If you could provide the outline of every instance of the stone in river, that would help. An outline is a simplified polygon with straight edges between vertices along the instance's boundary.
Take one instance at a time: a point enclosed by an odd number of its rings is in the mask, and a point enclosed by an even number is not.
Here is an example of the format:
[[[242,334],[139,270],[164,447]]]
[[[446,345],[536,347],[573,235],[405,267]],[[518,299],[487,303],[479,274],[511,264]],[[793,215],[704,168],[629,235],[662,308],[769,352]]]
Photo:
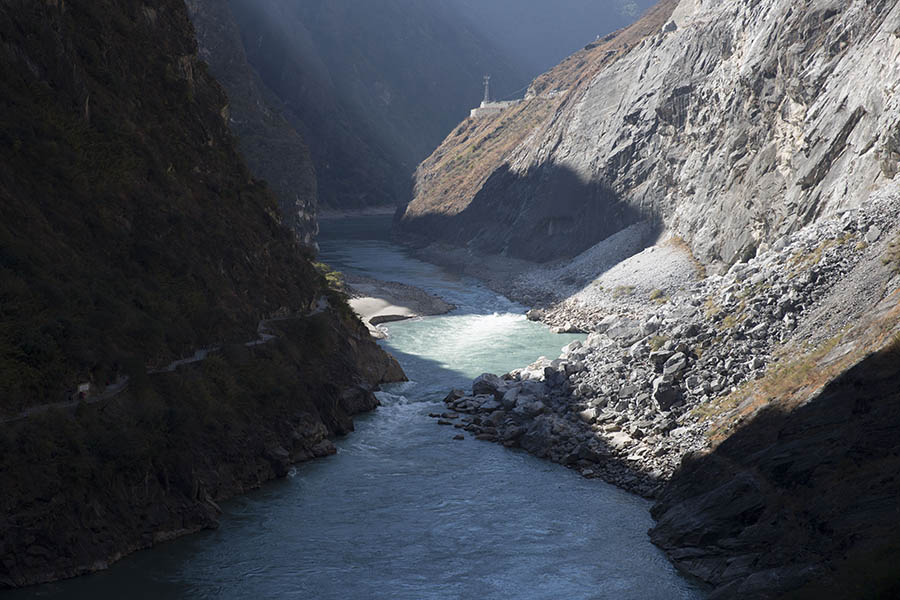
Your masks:
[[[474,395],[478,395],[487,394],[492,395],[496,393],[498,389],[505,385],[501,378],[494,374],[488,373],[484,373],[473,380],[472,391]]]

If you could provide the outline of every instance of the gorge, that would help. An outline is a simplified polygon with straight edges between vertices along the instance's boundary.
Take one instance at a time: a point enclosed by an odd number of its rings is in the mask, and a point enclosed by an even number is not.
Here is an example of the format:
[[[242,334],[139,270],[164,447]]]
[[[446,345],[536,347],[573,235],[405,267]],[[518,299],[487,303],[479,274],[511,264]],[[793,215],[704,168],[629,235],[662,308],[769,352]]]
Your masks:
[[[430,2],[110,0],[95,3],[0,1],[0,328],[0,587],[22,587],[9,597],[281,597],[890,598],[899,594],[900,318],[900,149],[900,3],[895,0],[671,0],[593,4],[567,0],[565,11],[529,1],[516,16],[523,30],[489,35],[511,3]],[[479,82],[488,71],[503,92],[526,86],[520,101],[464,118],[480,99]],[[559,31],[540,39],[539,23],[577,18],[572,31],[597,31],[574,45]],[[554,64],[562,47],[582,48],[528,84],[538,66]]]

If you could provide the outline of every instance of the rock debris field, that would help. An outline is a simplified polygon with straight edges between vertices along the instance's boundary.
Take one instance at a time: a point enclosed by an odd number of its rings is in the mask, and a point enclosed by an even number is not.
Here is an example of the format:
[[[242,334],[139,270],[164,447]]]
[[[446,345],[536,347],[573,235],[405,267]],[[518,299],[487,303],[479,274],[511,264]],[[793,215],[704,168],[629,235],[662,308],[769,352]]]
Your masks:
[[[446,398],[447,412],[432,414],[441,423],[472,433],[477,439],[498,442],[574,468],[587,477],[598,477],[646,497],[654,497],[687,454],[709,448],[711,427],[738,408],[726,400],[765,375],[768,367],[835,341],[845,327],[898,283],[890,258],[899,232],[886,230],[884,224],[895,222],[900,203],[885,197],[861,209],[845,211],[783,238],[747,262],[736,263],[725,274],[701,278],[687,251],[672,241],[651,247],[608,269],[590,285],[549,309],[529,313],[562,331],[589,331],[586,341],[567,344],[557,359],[542,357],[530,365],[503,375],[485,374],[474,380],[471,391],[453,390]],[[558,281],[564,274],[555,272],[545,282]],[[586,267],[574,261],[574,268]]]

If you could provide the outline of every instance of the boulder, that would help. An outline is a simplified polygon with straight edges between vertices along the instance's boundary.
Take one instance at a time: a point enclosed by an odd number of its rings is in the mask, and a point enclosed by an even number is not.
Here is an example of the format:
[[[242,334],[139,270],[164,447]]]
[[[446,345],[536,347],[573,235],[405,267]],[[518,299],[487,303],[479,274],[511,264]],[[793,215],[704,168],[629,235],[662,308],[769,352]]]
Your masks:
[[[501,400],[503,407],[508,410],[514,408],[521,389],[518,385],[514,387],[510,387],[504,394]]]
[[[561,348],[561,352],[562,356],[567,356],[576,350],[580,349],[582,346],[582,342],[577,340],[572,342]]]
[[[501,402],[496,399],[493,395],[480,395],[482,396],[477,396],[475,400],[480,404],[479,409],[486,412],[490,411],[494,411],[502,407]]]
[[[870,244],[876,243],[881,236],[882,232],[880,228],[876,225],[869,226],[870,227],[865,235],[865,241]]]
[[[534,308],[526,312],[526,318],[530,321],[539,321],[543,319],[545,315],[545,311],[541,309]]]
[[[669,411],[674,406],[680,404],[683,400],[681,392],[678,388],[667,381],[665,377],[661,377],[654,380],[652,397],[660,411]]]
[[[444,402],[448,404],[452,403],[466,396],[466,392],[462,390],[458,389],[452,389],[444,399]]]
[[[612,433],[606,440],[608,445],[615,450],[623,450],[634,444],[634,440],[627,433],[620,431]]]
[[[596,419],[598,411],[595,407],[590,407],[578,413],[579,418],[585,423],[592,424]]]
[[[646,336],[652,335],[658,331],[661,325],[660,319],[654,316],[649,319],[645,321],[641,324],[641,330],[643,335]]]
[[[695,395],[701,395],[707,393],[711,390],[711,386],[707,381],[696,375],[691,375],[685,379],[685,386],[687,387],[688,391]]]
[[[566,322],[561,326],[557,326],[550,329],[551,333],[558,334],[573,333],[586,333],[585,331],[575,324],[571,322]]]
[[[757,356],[750,360],[748,364],[749,368],[754,370],[761,369],[766,366],[766,361],[761,357]]]
[[[599,322],[594,326],[593,331],[597,333],[604,333],[608,331],[619,319],[618,315],[608,315]]]
[[[634,321],[629,320],[625,320],[615,324],[615,325],[606,331],[606,335],[611,339],[616,341],[620,346],[625,347],[630,346],[639,340],[644,337],[640,324]]]
[[[525,432],[519,439],[520,446],[527,451],[536,455],[541,456],[545,455],[548,448],[552,442],[552,425],[546,417],[537,419],[529,426]]]
[[[748,336],[754,339],[765,339],[767,335],[768,329],[768,324],[764,322],[758,324],[750,329],[747,333]]]
[[[501,378],[494,374],[488,373],[484,373],[473,380],[472,389],[472,393],[475,395],[489,394],[494,395],[500,387],[505,385]]]
[[[639,386],[632,384],[626,384],[620,388],[618,393],[619,397],[623,399],[630,398],[634,397],[640,390]]]
[[[658,371],[661,370],[664,365],[675,353],[670,350],[656,350],[658,351],[650,352],[649,359],[654,365]]]
[[[663,376],[675,376],[682,372],[687,366],[687,358],[685,354],[681,352],[678,352],[673,355],[664,363],[663,370]]]

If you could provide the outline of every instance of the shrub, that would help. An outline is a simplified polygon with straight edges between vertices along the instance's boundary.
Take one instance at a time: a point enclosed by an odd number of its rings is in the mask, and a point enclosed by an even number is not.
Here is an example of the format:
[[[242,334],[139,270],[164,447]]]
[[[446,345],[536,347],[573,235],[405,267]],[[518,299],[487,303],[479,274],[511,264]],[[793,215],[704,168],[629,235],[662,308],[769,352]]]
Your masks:
[[[622,298],[626,296],[630,296],[635,290],[635,286],[617,286],[613,291],[613,296],[616,300]]]
[[[890,266],[894,274],[900,273],[900,237],[899,237],[890,243],[886,256],[882,260],[883,264]]]
[[[668,336],[660,335],[655,335],[650,339],[649,343],[652,351],[658,351],[670,339]]]
[[[665,304],[669,300],[664,291],[659,289],[655,289],[650,292],[649,299],[654,302],[658,304]]]

